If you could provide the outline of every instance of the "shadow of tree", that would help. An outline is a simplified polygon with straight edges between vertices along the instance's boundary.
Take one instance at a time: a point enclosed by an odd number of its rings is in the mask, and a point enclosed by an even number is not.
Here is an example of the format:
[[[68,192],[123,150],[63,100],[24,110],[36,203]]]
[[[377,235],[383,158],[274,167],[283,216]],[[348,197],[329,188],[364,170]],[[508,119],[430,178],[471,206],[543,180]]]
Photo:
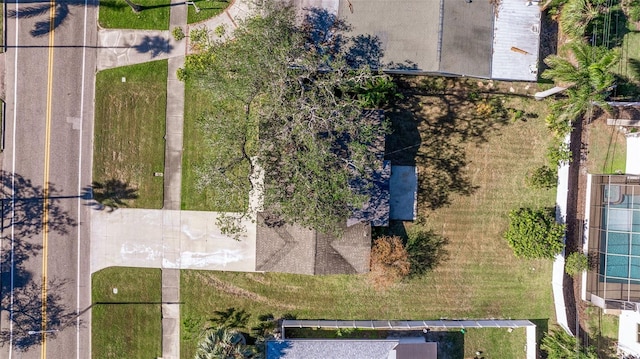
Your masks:
[[[37,255],[42,248],[40,244],[32,243],[29,238],[39,235],[44,228],[43,223],[46,202],[48,230],[63,235],[68,234],[68,227],[77,225],[76,221],[61,207],[60,200],[78,198],[79,196],[64,196],[53,184],[49,184],[47,191],[41,186],[36,185],[21,175],[0,170],[1,230],[3,234],[0,254],[0,309],[9,312],[9,317],[13,324],[13,335],[9,333],[6,325],[0,333],[0,346],[11,340],[17,349],[25,350],[41,341],[41,336],[27,333],[40,330],[42,322],[41,303],[42,283],[36,283],[31,272],[26,268],[26,261]],[[64,292],[64,281],[53,280],[48,283],[47,310],[47,329],[62,330],[75,314],[63,306],[60,294]]]
[[[48,201],[47,223],[48,229],[63,235],[68,233],[68,227],[77,225],[76,221],[59,205],[62,199],[75,198],[79,196],[64,196],[53,184],[49,183],[46,195],[43,187],[34,184],[29,180],[18,174],[13,175],[5,171],[0,171],[0,197],[2,205],[1,214],[2,218],[1,231],[13,230],[13,238],[24,238],[38,234],[42,231],[43,223],[44,203]]]
[[[137,189],[133,188],[126,182],[116,179],[110,179],[103,183],[94,181],[91,186],[84,187],[83,190],[82,197],[89,200],[86,205],[91,206],[95,209],[100,210],[106,209],[110,212],[122,207],[128,207],[127,200],[138,199]]]
[[[11,313],[9,317],[12,324],[12,333],[7,329],[0,330],[0,345],[4,345],[12,341],[15,348],[24,351],[43,342],[41,333],[43,320],[42,305],[42,284],[31,281],[24,286],[14,289],[13,296],[3,295],[0,308]],[[53,279],[47,283],[46,309],[46,329],[49,336],[55,337],[58,332],[70,326],[75,326],[76,313],[62,304],[64,298],[59,294],[65,292],[66,281]]]
[[[410,276],[420,276],[430,271],[449,258],[449,253],[446,247],[449,243],[449,239],[438,234],[432,230],[417,226],[411,228],[408,234],[408,238],[405,246],[408,253],[411,264],[411,271]]]
[[[64,23],[72,14],[71,7],[98,6],[119,9],[130,7],[132,6],[114,1],[89,1],[85,4],[85,0],[57,0],[55,4],[54,14],[52,17],[48,15],[51,8],[50,2],[43,1],[37,5],[21,7],[18,11],[14,10],[10,10],[6,12],[7,18],[32,18],[42,16],[43,20],[36,22],[30,33],[33,37],[38,37],[46,35],[52,30],[56,29]],[[132,5],[136,7],[141,11],[154,8],[176,6],[183,6],[183,3],[147,6],[138,5],[132,2]],[[28,2],[36,3],[40,1],[25,1]]]
[[[339,53],[345,46],[349,39],[343,34],[351,30],[351,26],[344,20],[339,18],[334,14],[323,8],[315,7],[311,7],[302,9],[306,12],[304,19],[302,29],[305,36],[305,41],[307,50],[316,52],[319,54],[325,54],[331,57]]]
[[[247,327],[251,314],[246,312],[246,310],[242,309],[238,309],[231,307],[224,310],[218,311],[214,311],[214,318],[209,319],[211,326],[209,329],[220,327],[236,329],[242,329]]]
[[[367,66],[373,69],[377,69],[381,67],[381,61],[384,55],[384,53],[381,40],[376,36],[368,34],[362,34],[352,37],[350,45],[346,52],[346,60],[348,65],[355,68],[359,68],[365,66]]]
[[[137,52],[142,53],[151,53],[152,59],[163,53],[169,53],[173,48],[168,39],[160,36],[155,36],[151,37],[149,36],[145,36],[140,43],[134,46]]]
[[[473,185],[466,172],[468,162],[466,156],[467,147],[471,144],[477,145],[487,141],[487,136],[507,123],[510,117],[509,110],[502,105],[501,99],[494,94],[490,96],[479,91],[471,81],[465,79],[445,78],[429,78],[420,82],[411,79],[397,78],[398,87],[405,99],[396,103],[387,113],[391,121],[392,133],[387,139],[385,159],[391,160],[393,165],[416,165],[419,169],[419,195],[418,202],[433,210],[448,205],[452,194],[467,195],[473,194],[477,187]]]

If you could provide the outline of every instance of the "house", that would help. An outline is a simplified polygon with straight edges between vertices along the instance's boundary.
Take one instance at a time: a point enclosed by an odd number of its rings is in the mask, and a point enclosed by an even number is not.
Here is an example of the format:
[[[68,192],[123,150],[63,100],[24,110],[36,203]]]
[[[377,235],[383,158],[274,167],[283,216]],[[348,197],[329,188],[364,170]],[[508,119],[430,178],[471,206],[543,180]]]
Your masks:
[[[353,210],[350,217],[345,219],[341,229],[341,235],[326,234],[297,224],[282,223],[267,211],[256,213],[256,271],[263,271],[315,275],[368,273],[370,268],[371,228],[389,226],[389,219],[410,220],[415,219],[415,212],[417,193],[417,173],[414,167],[408,166],[392,167],[390,161],[384,160],[385,137],[381,136],[370,144],[370,152],[376,156],[375,167],[371,169],[371,178],[356,178],[349,185],[360,194],[365,195],[370,199],[361,207]],[[382,121],[384,114],[379,110],[366,111],[363,115],[375,121]]]
[[[384,53],[380,62],[386,70],[430,74],[466,76],[481,78],[505,80],[536,81],[538,74],[541,22],[541,12],[537,1],[515,0],[502,0],[498,1],[482,0],[464,1],[422,0],[295,0],[299,7],[322,7],[352,25],[351,35],[356,37],[359,49],[368,49],[373,54]]]
[[[269,224],[269,214],[265,212],[258,212],[257,217],[256,248],[256,270],[260,271],[315,275],[338,274],[350,274],[365,273],[369,271],[369,262],[371,246],[371,227],[369,223],[359,223],[343,227],[343,233],[340,238],[327,234],[323,234],[296,224]]]

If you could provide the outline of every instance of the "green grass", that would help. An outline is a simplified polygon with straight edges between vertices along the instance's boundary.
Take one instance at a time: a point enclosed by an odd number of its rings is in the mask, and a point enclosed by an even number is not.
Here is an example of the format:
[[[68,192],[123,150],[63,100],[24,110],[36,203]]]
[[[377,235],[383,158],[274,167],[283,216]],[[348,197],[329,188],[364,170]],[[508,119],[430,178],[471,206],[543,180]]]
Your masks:
[[[616,347],[615,345],[618,338],[618,328],[619,320],[618,316],[608,314],[604,314],[601,308],[593,306],[590,306],[584,310],[584,318],[587,324],[585,328],[589,335],[590,339],[590,344],[596,348],[601,358],[608,358],[615,357]]]
[[[144,7],[144,9],[136,14],[124,0],[100,0],[99,15],[99,25],[104,28],[132,29],[165,30],[169,30],[169,24],[170,0],[132,0],[133,3]]]
[[[517,328],[510,332],[505,328],[490,328],[474,329],[467,329],[464,335],[464,358],[473,358],[476,352],[480,351],[485,358],[525,358],[526,354],[525,350],[526,346],[526,328]]]
[[[618,128],[618,126],[608,126],[605,119],[600,119],[587,125],[588,145],[588,157],[587,166],[589,173],[604,174],[613,174],[617,171],[625,172],[626,164],[626,137]]]
[[[194,6],[189,4],[188,13],[188,24],[191,24],[203,21],[211,18],[220,14],[230,5],[229,1],[200,0],[194,0],[194,1],[200,10],[200,12],[196,12]]]
[[[625,34],[621,48],[621,57],[617,67],[613,70],[620,75],[627,77],[636,81],[640,81],[640,74],[638,71],[637,67],[634,67],[634,62],[640,61],[640,32],[632,31]]]
[[[482,123],[469,123],[463,114],[476,111],[474,103],[448,98],[448,104],[456,118],[446,122],[446,126],[453,124],[463,131],[477,131],[480,125],[486,127],[481,136],[477,133],[466,139],[458,132],[450,134],[452,145],[446,151],[463,153],[467,164],[457,176],[467,177],[476,189],[469,195],[451,193],[451,204],[435,210],[428,209],[424,203],[419,204],[420,214],[427,216],[426,225],[448,238],[448,259],[424,277],[408,280],[384,292],[374,290],[365,276],[309,276],[273,273],[235,273],[183,271],[181,282],[183,306],[183,325],[182,358],[192,358],[196,342],[195,335],[214,311],[233,307],[245,310],[252,315],[249,327],[256,323],[258,315],[292,313],[300,319],[436,319],[441,317],[456,318],[525,318],[554,321],[553,300],[549,283],[552,262],[548,261],[530,261],[516,258],[501,235],[508,225],[508,211],[521,206],[554,206],[555,191],[542,191],[526,188],[524,181],[527,171],[545,162],[545,153],[550,137],[545,127],[543,105],[524,98],[508,99],[508,105],[525,109],[527,113],[537,111],[538,117],[512,123],[495,124],[489,119],[483,119]],[[394,143],[400,148],[417,140],[413,133],[421,135],[423,144],[438,145],[428,137],[433,135],[429,122],[447,107],[438,96],[420,96],[419,101],[424,110],[415,124],[406,119],[393,127],[406,143]],[[503,343],[506,332],[477,331],[465,339],[465,352],[480,350],[497,354],[490,357],[524,358],[523,338]],[[420,164],[421,177],[425,173],[427,162]],[[447,141],[445,136],[437,141]]]
[[[250,169],[247,163],[243,163],[226,172],[227,176],[235,183],[241,184],[240,190],[229,190],[229,184],[224,182],[214,183],[204,187],[199,184],[199,175],[197,171],[198,167],[207,162],[212,157],[211,152],[217,150],[221,143],[229,142],[221,133],[215,131],[205,134],[199,125],[197,120],[204,114],[214,111],[215,107],[228,108],[227,104],[221,104],[213,98],[210,93],[197,87],[193,81],[186,81],[185,89],[184,138],[189,140],[184,140],[182,188],[182,210],[197,210],[235,212],[244,211],[248,205],[249,185],[245,180],[248,176]]]
[[[102,183],[114,179],[128,183],[131,188],[137,189],[138,198],[127,203],[130,207],[143,208],[161,208],[163,203],[163,177],[154,177],[154,172],[164,172],[166,99],[167,61],[163,60],[137,65],[118,68],[99,72],[96,78],[94,159],[93,180]],[[126,82],[122,82],[122,77],[126,77]]]
[[[92,359],[119,359],[123,358],[134,359],[144,359],[160,357],[162,353],[161,301],[161,271],[157,269],[149,269],[114,267],[105,269],[93,274],[92,283],[92,352]],[[113,288],[118,288],[118,293],[113,295]],[[114,304],[103,304],[105,302]]]

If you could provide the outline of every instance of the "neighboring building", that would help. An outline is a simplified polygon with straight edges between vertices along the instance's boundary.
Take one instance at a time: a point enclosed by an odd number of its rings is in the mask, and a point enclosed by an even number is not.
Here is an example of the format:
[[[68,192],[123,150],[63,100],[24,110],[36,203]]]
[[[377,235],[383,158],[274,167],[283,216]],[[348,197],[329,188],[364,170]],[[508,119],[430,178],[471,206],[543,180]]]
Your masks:
[[[379,340],[325,339],[291,339],[272,341],[267,341],[266,359],[342,359],[347,358],[370,359],[437,359],[437,343],[424,341],[424,338],[398,338],[394,339]]]
[[[606,310],[607,313],[619,315],[619,329],[618,348],[628,354],[640,356],[640,175],[593,175],[589,174],[587,182],[587,198],[585,210],[585,243],[584,251],[597,260],[597,265],[583,275],[582,298]]]
[[[340,0],[336,1],[318,0],[319,4],[351,24],[353,35],[360,36],[361,48],[375,48],[377,39],[384,54],[381,62],[385,68],[435,74],[456,75],[506,80],[537,81],[538,73],[541,21],[541,12],[537,1],[515,0],[502,0],[494,2],[488,0],[458,1],[430,0]],[[312,5],[313,0],[297,0],[304,5]]]
[[[338,359],[347,358],[370,359],[436,359],[438,355],[438,343],[431,334],[438,331],[463,331],[472,328],[478,329],[487,328],[503,328],[506,332],[510,332],[517,328],[524,328],[526,335],[525,355],[527,359],[534,359],[538,357],[537,344],[537,332],[536,325],[527,320],[445,320],[423,321],[363,320],[348,321],[332,320],[283,320],[280,334],[282,339],[267,341],[266,346],[266,359]],[[348,329],[376,330],[385,331],[393,336],[386,339],[342,339],[310,338],[298,339],[287,338],[288,329],[309,328],[329,330]],[[448,344],[444,344],[442,348],[446,348]],[[446,349],[442,353],[447,353]]]
[[[607,309],[640,309],[640,249],[640,176],[622,175],[589,175],[587,188],[588,194],[586,211],[587,221],[585,234],[587,251],[593,258],[597,258],[597,266],[586,273],[584,299],[600,307]]]

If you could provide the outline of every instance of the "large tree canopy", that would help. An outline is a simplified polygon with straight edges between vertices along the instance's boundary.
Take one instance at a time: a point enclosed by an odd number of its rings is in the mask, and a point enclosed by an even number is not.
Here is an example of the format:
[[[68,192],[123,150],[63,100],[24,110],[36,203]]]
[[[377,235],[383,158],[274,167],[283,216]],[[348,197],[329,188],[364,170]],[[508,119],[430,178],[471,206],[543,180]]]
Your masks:
[[[363,62],[360,52],[356,62],[350,45],[354,41],[341,34],[348,26],[324,10],[310,10],[304,21],[297,21],[294,8],[267,1],[259,16],[248,19],[234,32],[232,41],[212,43],[199,54],[188,58],[179,75],[210,91],[218,109],[204,116],[201,121],[203,132],[211,134],[211,145],[220,150],[199,170],[203,183],[227,183],[230,195],[246,195],[246,184],[250,178],[241,178],[245,185],[231,179],[228,174],[241,166],[249,166],[252,174],[259,166],[264,174],[263,198],[266,208],[288,222],[295,222],[325,232],[336,231],[342,221],[368,199],[353,183],[368,179],[380,159],[373,150],[377,139],[385,133],[385,124],[375,116],[366,116],[367,110],[384,104],[395,89],[390,78],[361,64],[379,63],[380,50],[372,51],[377,60]]]

